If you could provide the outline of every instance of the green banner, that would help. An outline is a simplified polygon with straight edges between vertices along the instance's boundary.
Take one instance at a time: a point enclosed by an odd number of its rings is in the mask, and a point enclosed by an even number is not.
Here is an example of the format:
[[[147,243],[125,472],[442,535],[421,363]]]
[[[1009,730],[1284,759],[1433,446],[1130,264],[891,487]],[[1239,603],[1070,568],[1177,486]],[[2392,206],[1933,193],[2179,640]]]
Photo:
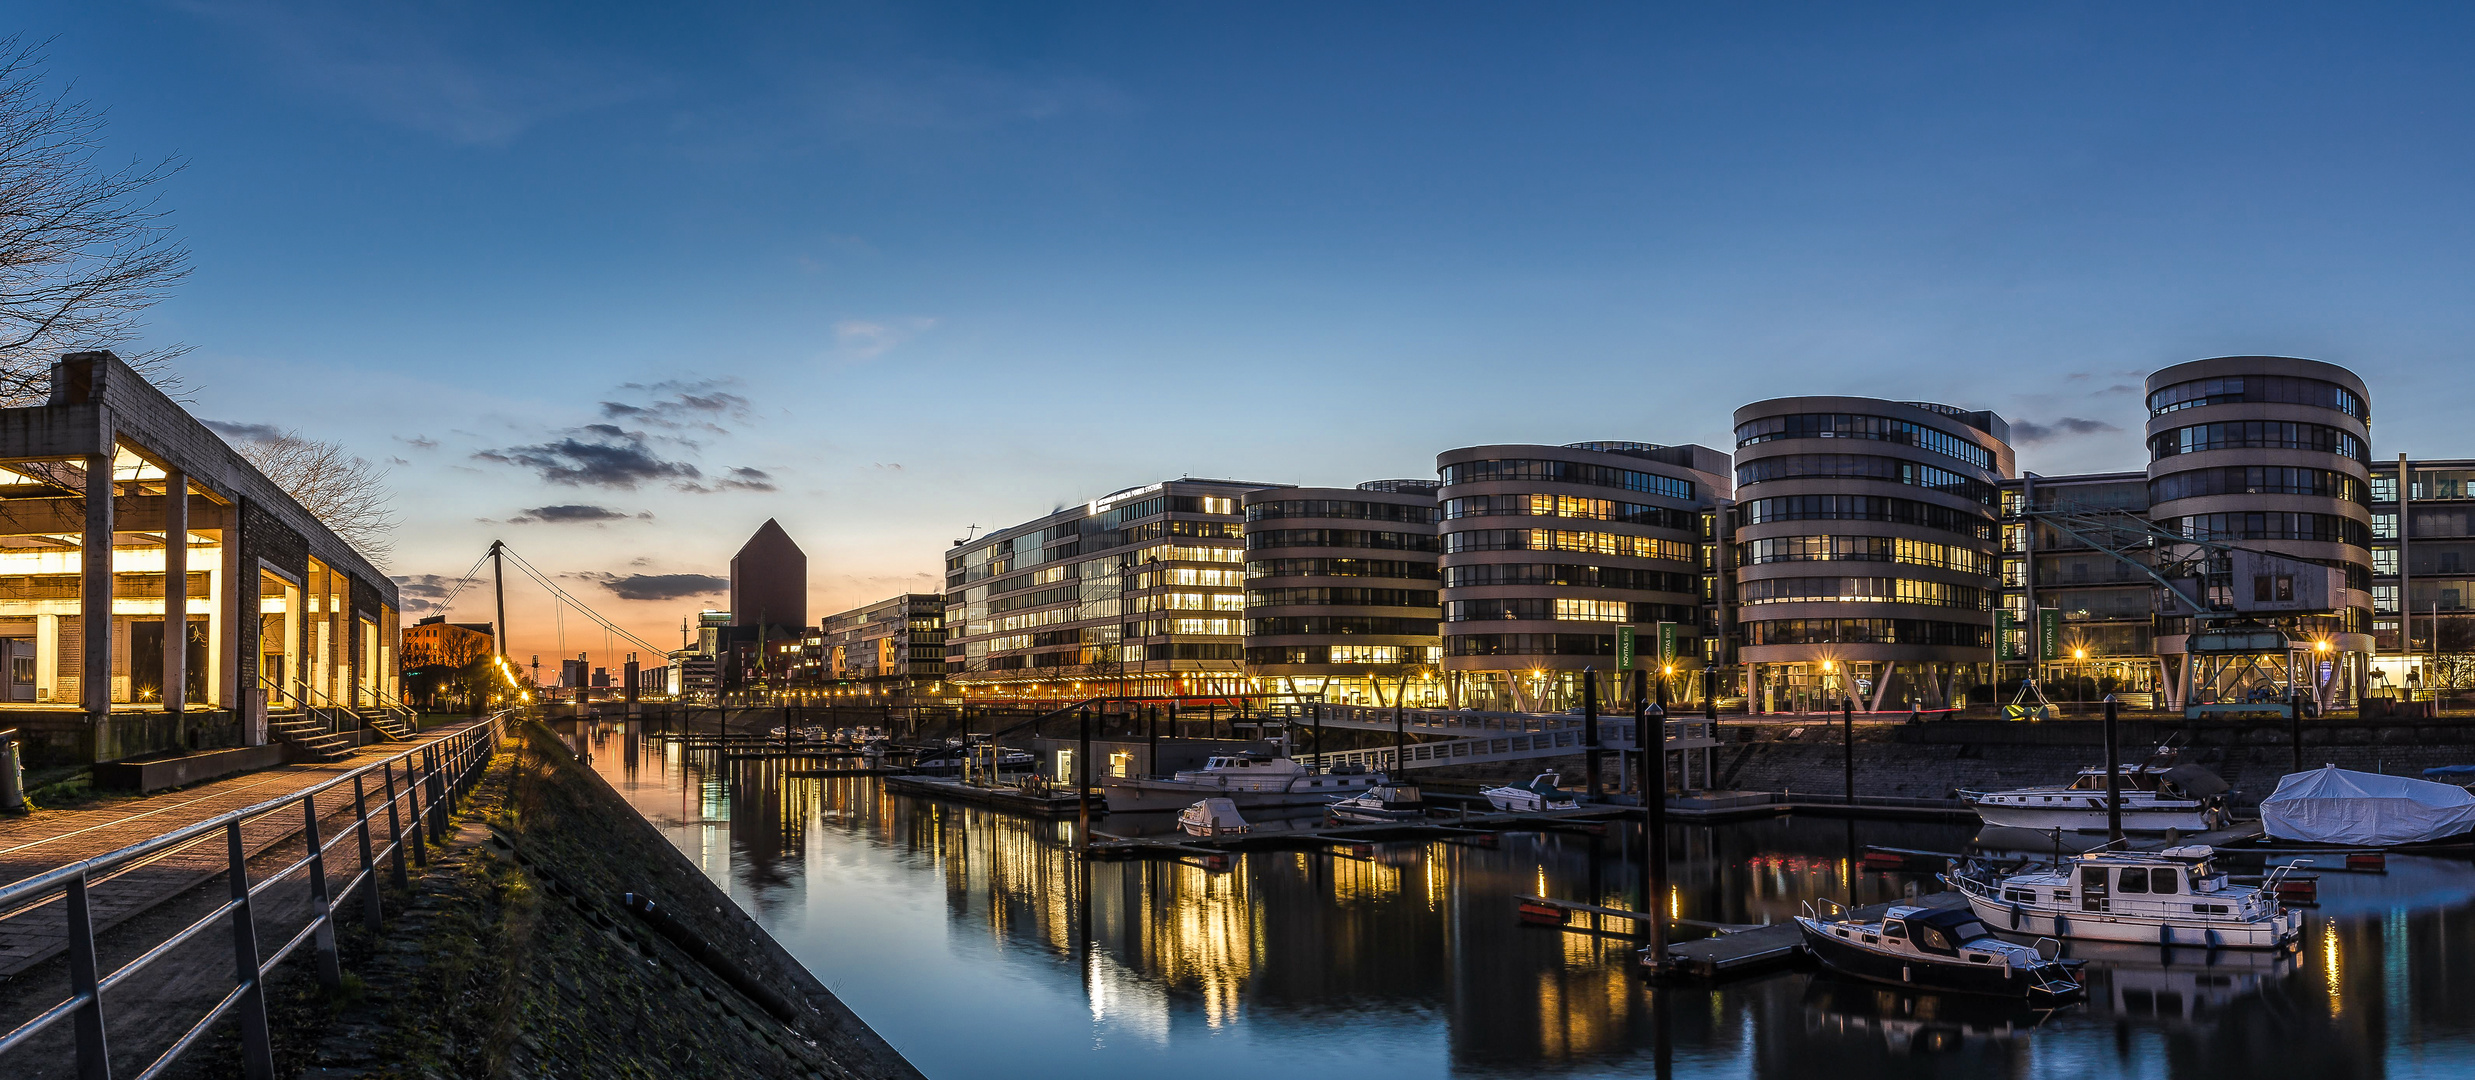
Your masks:
[[[1616,670],[1632,670],[1635,654],[1635,631],[1632,626],[1618,627],[1617,636]]]
[[[2062,653],[2062,621],[2060,609],[2054,608],[2040,608],[2037,613],[2038,619],[2038,660],[2043,661],[2058,659]]]
[[[1677,654],[1678,639],[1677,624],[1670,622],[1662,622],[1657,625],[1659,661],[1663,667],[1673,662]]]
[[[2019,658],[2012,633],[2015,628],[2015,620],[2008,608],[1999,608],[1994,612],[1997,657],[1998,661],[2011,661]]]

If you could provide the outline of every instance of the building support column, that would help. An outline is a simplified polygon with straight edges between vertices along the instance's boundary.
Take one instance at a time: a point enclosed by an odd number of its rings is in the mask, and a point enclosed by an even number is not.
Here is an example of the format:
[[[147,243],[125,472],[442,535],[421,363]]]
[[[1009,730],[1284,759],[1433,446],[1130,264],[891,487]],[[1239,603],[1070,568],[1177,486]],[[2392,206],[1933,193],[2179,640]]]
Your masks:
[[[176,714],[186,711],[188,531],[187,477],[181,469],[168,469],[165,484],[165,570],[163,592],[164,623],[161,702],[165,712]]]
[[[113,568],[114,515],[112,454],[90,454],[85,457],[84,509],[85,515],[81,555],[81,652],[80,705],[99,725],[109,714],[112,694]]]

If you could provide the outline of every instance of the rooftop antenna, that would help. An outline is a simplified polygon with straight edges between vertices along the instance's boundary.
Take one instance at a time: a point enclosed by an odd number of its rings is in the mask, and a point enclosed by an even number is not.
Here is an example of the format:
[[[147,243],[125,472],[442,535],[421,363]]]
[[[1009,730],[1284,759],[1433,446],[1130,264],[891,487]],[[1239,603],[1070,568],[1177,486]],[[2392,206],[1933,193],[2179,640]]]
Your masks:
[[[967,526],[966,537],[961,541],[966,543],[976,535],[976,531],[979,527],[975,523]]]

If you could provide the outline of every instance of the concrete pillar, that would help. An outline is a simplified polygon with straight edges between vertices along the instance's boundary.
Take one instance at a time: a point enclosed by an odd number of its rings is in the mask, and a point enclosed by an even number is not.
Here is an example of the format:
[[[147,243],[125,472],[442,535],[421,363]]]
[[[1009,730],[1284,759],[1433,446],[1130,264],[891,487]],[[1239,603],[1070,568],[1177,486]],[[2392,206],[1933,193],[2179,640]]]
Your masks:
[[[241,505],[234,499],[221,506],[222,520],[220,535],[221,573],[216,576],[214,606],[218,619],[210,657],[218,690],[217,704],[224,709],[243,709],[246,701],[242,672],[245,665],[254,670],[259,624],[254,615],[244,616],[244,599],[248,600],[247,611],[255,612],[255,597],[259,586],[257,574],[242,572]]]
[[[83,659],[81,674],[81,708],[99,721],[109,713],[111,703],[114,515],[112,474],[113,456],[88,454],[85,458],[85,518],[81,556],[81,635]]]
[[[186,474],[180,469],[169,469],[165,483],[165,547],[163,669],[162,705],[165,712],[180,713],[186,709],[186,649],[188,550],[188,507]]]

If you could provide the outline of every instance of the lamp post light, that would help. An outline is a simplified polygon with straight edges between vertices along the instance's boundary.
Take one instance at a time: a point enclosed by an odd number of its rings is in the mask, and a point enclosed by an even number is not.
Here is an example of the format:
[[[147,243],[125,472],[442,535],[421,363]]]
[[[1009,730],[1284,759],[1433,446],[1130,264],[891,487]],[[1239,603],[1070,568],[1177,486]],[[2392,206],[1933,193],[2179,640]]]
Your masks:
[[[2075,647],[2072,652],[2075,664],[2074,697],[2077,702],[2085,705],[2087,698],[2081,680],[2085,679],[2085,669],[2086,649],[2082,647]]]

